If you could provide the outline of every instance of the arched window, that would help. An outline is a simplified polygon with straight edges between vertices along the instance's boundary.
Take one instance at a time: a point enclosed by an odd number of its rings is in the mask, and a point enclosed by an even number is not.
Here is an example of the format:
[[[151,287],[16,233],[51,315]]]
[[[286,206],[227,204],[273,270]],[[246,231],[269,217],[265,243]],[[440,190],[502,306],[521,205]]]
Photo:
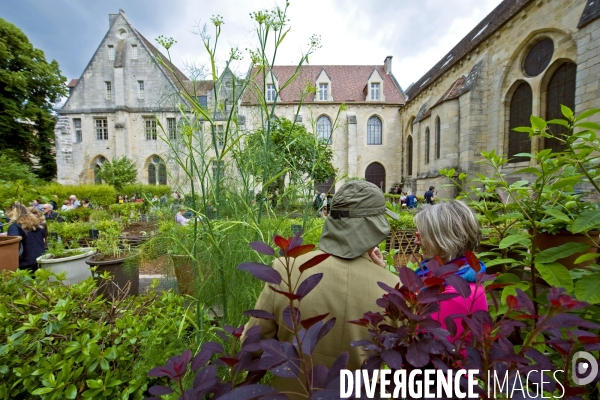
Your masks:
[[[548,82],[546,108],[546,120],[557,119],[564,119],[561,109],[561,105],[565,105],[574,111],[575,105],[576,72],[577,68],[576,64],[568,62],[560,66],[554,73]],[[566,146],[556,139],[545,138],[544,143],[544,148],[557,152],[566,150]],[[567,128],[560,125],[551,125],[552,134],[559,137],[567,134]]]
[[[106,158],[102,156],[98,156],[94,164],[94,183],[97,184],[101,184],[102,180],[99,175],[102,165],[106,160]]]
[[[528,160],[524,157],[514,157],[515,154],[526,152],[527,153],[531,152],[531,140],[528,133],[518,132],[512,130],[517,127],[530,126],[530,118],[532,114],[532,90],[528,83],[523,82],[516,89],[512,96],[510,104],[510,108],[508,153],[509,162],[519,162]]]
[[[159,184],[162,185],[167,185],[167,175],[166,166],[161,157],[155,155],[150,157],[147,168],[148,174],[148,184],[153,185]]]
[[[440,144],[441,138],[441,127],[440,118],[436,116],[435,127],[435,159],[439,159],[441,155],[441,142]]]
[[[386,176],[385,168],[381,164],[377,162],[373,162],[366,168],[365,175],[365,179],[369,182],[373,183],[377,186],[385,193]]]
[[[407,175],[411,176],[412,175],[412,171],[413,165],[412,167],[413,161],[413,141],[412,136],[409,136],[407,140]]]
[[[148,184],[152,185],[156,185],[157,181],[156,172],[156,168],[155,164],[151,163],[148,166]]]
[[[382,145],[382,123],[380,119],[376,116],[372,116],[368,121],[367,130],[367,145]]]
[[[318,118],[316,125],[317,136],[319,140],[321,140],[329,144],[332,144],[332,123],[328,116],[323,115]]]
[[[425,133],[425,164],[428,164],[430,159],[430,132],[429,127],[427,127]]]

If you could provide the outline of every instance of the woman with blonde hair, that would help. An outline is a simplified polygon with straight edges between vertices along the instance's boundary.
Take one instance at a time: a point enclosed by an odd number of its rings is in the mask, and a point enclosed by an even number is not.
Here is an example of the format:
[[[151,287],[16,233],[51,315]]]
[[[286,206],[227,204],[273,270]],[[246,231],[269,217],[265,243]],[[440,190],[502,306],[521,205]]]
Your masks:
[[[459,266],[455,274],[470,284],[471,294],[466,299],[460,296],[440,302],[440,311],[431,315],[446,328],[445,318],[449,316],[469,315],[478,310],[488,311],[487,299],[482,284],[477,280],[477,276],[484,273],[486,269],[485,265],[479,261],[479,272],[472,268],[466,258],[469,252],[475,252],[481,238],[481,230],[475,214],[467,205],[460,201],[454,200],[449,202],[425,206],[414,217],[416,227],[415,244],[420,245],[425,260],[417,272],[421,276],[428,276],[429,272],[426,266],[428,262],[438,256],[445,265],[453,264]],[[458,329],[454,338],[459,337],[463,331],[462,318],[458,317],[452,317]],[[444,293],[458,293],[454,287],[447,285]]]
[[[35,273],[38,268],[36,259],[42,255],[46,249],[46,242],[47,231],[45,227],[45,219],[40,211],[36,208],[26,208],[21,204],[15,204],[8,214],[11,224],[8,230],[8,236],[21,236],[22,240],[23,250],[19,258],[19,269],[24,269]]]

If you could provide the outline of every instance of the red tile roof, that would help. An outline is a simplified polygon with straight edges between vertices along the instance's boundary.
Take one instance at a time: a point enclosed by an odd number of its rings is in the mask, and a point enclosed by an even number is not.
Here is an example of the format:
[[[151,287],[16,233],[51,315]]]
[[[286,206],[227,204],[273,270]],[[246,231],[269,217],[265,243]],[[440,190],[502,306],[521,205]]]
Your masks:
[[[375,68],[383,79],[383,92],[385,99],[382,104],[405,104],[405,99],[390,74],[386,74],[383,65],[306,65],[301,67],[298,77],[288,86],[279,93],[281,103],[290,103],[299,101],[302,93],[308,84],[315,85],[320,74],[324,69],[331,81],[331,93],[334,102],[365,102],[367,82]],[[273,66],[273,72],[280,87],[296,72],[296,66]],[[252,89],[254,85],[250,85],[243,98],[242,102],[248,104],[259,104]],[[257,86],[262,89],[262,73],[258,73],[255,79]],[[310,94],[305,97],[304,102],[314,102],[314,94]],[[258,70],[255,66],[250,73],[250,77],[255,76]]]
[[[77,82],[78,84],[78,79],[75,79],[75,78],[71,80],[67,85],[67,87],[71,88],[76,86]]]
[[[450,100],[456,98],[460,95],[467,78],[463,75],[457,79],[448,89],[434,105],[435,106],[445,101]]]

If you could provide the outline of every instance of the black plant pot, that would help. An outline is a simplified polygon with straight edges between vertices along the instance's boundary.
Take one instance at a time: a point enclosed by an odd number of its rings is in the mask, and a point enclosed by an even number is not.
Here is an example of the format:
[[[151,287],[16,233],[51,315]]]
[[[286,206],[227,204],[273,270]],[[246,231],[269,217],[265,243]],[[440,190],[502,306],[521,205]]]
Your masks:
[[[125,264],[131,262],[134,257],[137,257],[137,254],[131,255],[127,257],[110,260],[105,260],[99,261],[94,259],[102,254],[97,254],[90,257],[85,260],[86,264],[93,266],[97,266],[95,279],[98,285],[103,287],[99,292],[109,299],[113,299],[117,296],[121,289],[125,287],[128,282],[132,283],[129,291],[129,295],[139,295],[139,264],[134,262],[135,265],[130,265],[126,267]],[[107,282],[99,276],[108,271],[113,277],[112,284]]]

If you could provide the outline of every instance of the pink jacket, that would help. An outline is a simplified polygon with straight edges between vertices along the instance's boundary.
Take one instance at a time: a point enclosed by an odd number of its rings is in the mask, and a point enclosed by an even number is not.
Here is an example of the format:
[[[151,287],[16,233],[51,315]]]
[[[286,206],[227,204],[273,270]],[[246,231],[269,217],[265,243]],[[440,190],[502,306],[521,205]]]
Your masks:
[[[432,314],[431,317],[441,323],[442,327],[446,330],[445,318],[449,316],[457,314],[466,315],[471,314],[479,310],[488,311],[488,306],[484,288],[481,284],[470,283],[471,293],[470,297],[464,298],[461,296],[446,300],[440,302],[440,311]],[[448,338],[453,341],[463,333],[464,329],[462,325],[462,318],[458,317],[452,318],[456,325],[457,329],[456,335],[452,338]],[[457,293],[453,286],[447,286],[444,293]],[[466,338],[470,340],[470,333]]]

